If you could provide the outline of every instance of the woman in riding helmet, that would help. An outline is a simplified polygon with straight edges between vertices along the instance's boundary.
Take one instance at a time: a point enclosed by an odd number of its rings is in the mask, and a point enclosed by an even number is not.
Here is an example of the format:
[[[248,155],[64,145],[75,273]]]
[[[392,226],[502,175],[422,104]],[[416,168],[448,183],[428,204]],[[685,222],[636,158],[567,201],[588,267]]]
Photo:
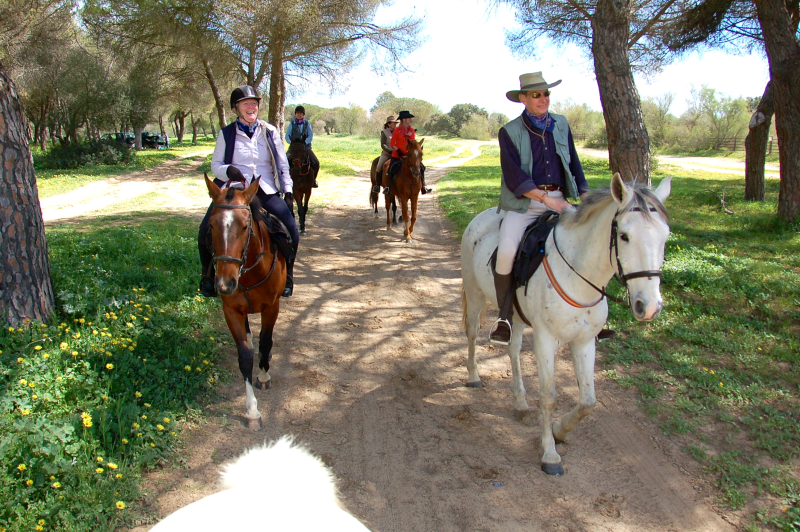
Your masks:
[[[265,210],[274,215],[286,226],[292,239],[291,246],[296,256],[299,240],[299,233],[292,212],[293,208],[292,181],[279,133],[274,126],[258,118],[260,96],[251,86],[243,85],[233,90],[230,99],[231,107],[238,117],[236,121],[223,128],[218,137],[211,163],[211,169],[215,177],[214,182],[223,189],[236,181],[247,187],[256,175],[261,177],[259,189],[256,196]],[[207,245],[209,230],[208,220],[213,207],[210,207],[201,223],[198,240],[202,269],[200,288],[202,294],[209,297],[215,297],[213,257]],[[287,277],[283,297],[291,297],[293,290],[293,274],[294,258],[287,260]]]
[[[415,134],[416,130],[411,126],[413,116],[409,111],[405,110],[400,112],[398,117],[400,125],[394,129],[390,142],[392,150],[393,163],[398,161],[407,155],[407,144],[409,140],[415,140]],[[432,190],[425,185],[424,173],[425,169],[424,165],[420,163],[421,181],[421,193],[426,194]],[[388,182],[382,184],[386,187],[382,193],[389,194]]]
[[[388,116],[380,136],[381,154],[378,161],[377,170],[378,182],[374,185],[373,190],[374,194],[380,192],[380,180],[385,162],[391,158],[392,154],[391,140],[393,132],[396,128],[399,121],[394,118],[394,116]]]
[[[298,140],[305,142],[310,160],[310,164],[314,173],[314,180],[313,189],[318,187],[316,179],[319,169],[319,161],[312,150],[313,131],[310,122],[305,119],[305,110],[304,106],[300,105],[295,108],[295,120],[288,123],[285,135],[286,142],[291,146],[292,142]],[[287,151],[287,158],[290,158],[290,151]]]

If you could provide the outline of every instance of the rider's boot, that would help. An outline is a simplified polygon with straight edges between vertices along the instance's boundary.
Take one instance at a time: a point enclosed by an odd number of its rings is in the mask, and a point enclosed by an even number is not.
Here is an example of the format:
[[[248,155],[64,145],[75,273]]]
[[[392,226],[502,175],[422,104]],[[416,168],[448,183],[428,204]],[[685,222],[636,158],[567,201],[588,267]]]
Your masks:
[[[432,191],[431,187],[427,187],[425,181],[424,170],[422,170],[421,175],[421,194],[426,194]]]
[[[292,296],[293,292],[293,279],[294,257],[286,264],[287,269],[286,280],[284,290],[281,297],[288,297]]]
[[[206,246],[200,243],[199,248],[202,271],[202,275],[199,288],[202,296],[209,297],[217,297],[217,292],[215,286],[215,272],[213,264],[213,256]]]
[[[490,342],[502,345],[508,345],[512,334],[511,321],[513,314],[514,282],[513,277],[513,272],[505,275],[494,272],[494,282],[500,311],[499,317],[495,322],[492,327],[489,338]]]

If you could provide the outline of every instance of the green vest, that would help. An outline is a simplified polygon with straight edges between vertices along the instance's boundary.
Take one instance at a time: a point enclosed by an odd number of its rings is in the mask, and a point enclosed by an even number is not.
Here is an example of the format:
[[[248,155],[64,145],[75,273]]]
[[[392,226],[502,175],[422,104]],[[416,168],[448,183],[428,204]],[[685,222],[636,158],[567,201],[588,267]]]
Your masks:
[[[553,113],[549,113],[555,120],[555,127],[553,131],[557,154],[561,160],[564,172],[567,196],[574,199],[578,197],[577,185],[569,167],[571,161],[568,142],[568,136],[569,128],[566,117]],[[522,120],[521,115],[504,126],[520,156],[521,166],[528,174],[532,175],[533,164],[530,135]],[[527,197],[518,198],[506,187],[505,182],[501,178],[501,187],[500,202],[497,212],[504,210],[522,213],[527,212],[531,199]]]

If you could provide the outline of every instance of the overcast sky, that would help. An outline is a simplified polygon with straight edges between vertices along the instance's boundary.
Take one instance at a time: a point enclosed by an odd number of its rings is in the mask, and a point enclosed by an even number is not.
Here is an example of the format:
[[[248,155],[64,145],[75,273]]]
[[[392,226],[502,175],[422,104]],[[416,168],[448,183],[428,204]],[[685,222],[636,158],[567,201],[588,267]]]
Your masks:
[[[445,113],[456,103],[472,103],[489,110],[515,117],[523,107],[505,100],[505,91],[519,88],[519,75],[528,72],[542,71],[547,82],[564,81],[552,89],[551,102],[572,98],[576,103],[585,103],[597,110],[601,109],[597,85],[591,64],[576,47],[556,48],[543,41],[538,60],[514,58],[505,43],[504,29],[517,27],[511,10],[500,9],[488,14],[485,0],[441,0],[414,5],[410,2],[380,9],[376,22],[383,23],[404,16],[411,6],[415,15],[424,17],[427,42],[404,61],[413,72],[392,76],[377,76],[369,70],[369,59],[344,79],[341,90],[332,96],[328,87],[312,82],[290,95],[288,102],[310,103],[326,107],[347,106],[352,102],[369,110],[380,93],[389,90],[396,96],[418,98],[437,104]],[[643,98],[673,92],[676,96],[671,112],[678,115],[683,112],[692,86],[708,85],[723,96],[761,96],[769,76],[766,58],[760,55],[732,56],[717,52],[708,52],[702,55],[694,53],[677,63],[667,66],[662,73],[649,80],[636,77],[637,87]]]

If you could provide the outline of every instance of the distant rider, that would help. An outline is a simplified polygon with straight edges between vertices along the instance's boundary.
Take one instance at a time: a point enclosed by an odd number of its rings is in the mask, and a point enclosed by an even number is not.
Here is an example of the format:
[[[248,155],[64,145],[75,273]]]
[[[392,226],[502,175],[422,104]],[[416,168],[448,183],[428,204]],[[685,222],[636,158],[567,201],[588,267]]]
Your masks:
[[[377,181],[373,188],[373,193],[380,193],[380,183],[383,167],[387,160],[391,159],[392,153],[391,140],[393,131],[395,130],[399,121],[392,116],[388,116],[380,135],[381,155],[380,155],[377,167]]]
[[[301,105],[295,108],[295,119],[288,124],[286,129],[285,138],[291,149],[291,143],[296,140],[304,141],[310,158],[310,164],[314,173],[314,181],[313,188],[318,188],[316,177],[319,171],[319,161],[312,150],[312,145],[313,133],[311,125],[305,118],[305,107]],[[291,153],[287,150],[287,158],[291,160]]]
[[[392,150],[392,156],[393,162],[390,166],[390,169],[408,154],[407,144],[409,140],[415,140],[415,129],[411,126],[413,115],[407,110],[402,110],[398,117],[400,125],[394,129],[390,143]],[[431,188],[426,187],[424,174],[425,172],[425,166],[420,162],[421,182],[422,186],[421,193],[424,194],[431,192]],[[385,188],[383,193],[389,195],[389,190],[388,181],[384,180],[382,184]]]

